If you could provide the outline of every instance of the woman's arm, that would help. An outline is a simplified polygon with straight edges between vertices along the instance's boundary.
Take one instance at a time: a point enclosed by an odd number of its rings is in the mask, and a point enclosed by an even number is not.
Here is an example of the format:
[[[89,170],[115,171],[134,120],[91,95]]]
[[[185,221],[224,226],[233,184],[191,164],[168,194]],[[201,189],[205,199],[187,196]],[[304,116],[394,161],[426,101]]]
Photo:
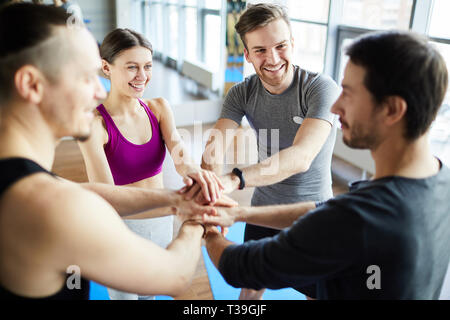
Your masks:
[[[114,181],[104,150],[104,146],[108,141],[108,134],[103,125],[103,119],[100,115],[94,119],[89,139],[84,142],[78,142],[84,161],[89,182],[105,183],[114,185]]]
[[[87,141],[78,143],[84,160],[88,177],[90,183],[82,184],[83,188],[87,189],[96,193],[112,204],[122,217],[127,216],[128,219],[142,219],[160,217],[175,214],[174,207],[160,207],[159,201],[159,197],[163,197],[166,202],[165,198],[168,193],[162,190],[156,191],[149,195],[143,190],[139,190],[135,188],[129,189],[134,191],[129,193],[127,198],[124,192],[120,191],[124,188],[107,188],[107,185],[114,185],[114,181],[106,156],[104,149],[104,145],[108,142],[108,135],[103,123],[103,117],[97,116],[94,121],[90,137]],[[142,198],[142,201],[137,201],[138,197]],[[146,211],[152,207],[156,208],[148,211]],[[144,200],[148,198],[149,202]],[[141,192],[142,196],[137,193]],[[139,213],[138,216],[133,214]],[[159,196],[158,192],[162,193]]]
[[[155,111],[159,114],[159,122],[163,138],[170,153],[174,163],[177,172],[183,177],[184,182],[188,187],[196,183],[201,187],[204,198],[208,201],[214,203],[219,199],[221,190],[223,187],[219,178],[212,172],[201,168],[200,165],[196,164],[190,156],[188,151],[176,127],[172,111],[167,101],[162,98],[150,100],[147,104],[151,105],[158,110]]]

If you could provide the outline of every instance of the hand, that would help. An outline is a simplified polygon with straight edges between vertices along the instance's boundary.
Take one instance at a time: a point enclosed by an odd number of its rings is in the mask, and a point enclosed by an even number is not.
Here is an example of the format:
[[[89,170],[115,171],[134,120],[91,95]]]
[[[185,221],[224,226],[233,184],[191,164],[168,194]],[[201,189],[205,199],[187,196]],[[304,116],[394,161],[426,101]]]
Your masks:
[[[224,238],[226,234],[228,232],[228,228],[222,228],[222,231],[218,231],[220,230],[215,226],[211,225],[205,225],[205,240],[209,237],[207,236],[216,235],[222,235]],[[226,230],[225,234],[224,231],[224,230]]]
[[[234,207],[238,205],[236,201],[231,198],[227,196],[222,194],[220,197],[214,204],[215,207]],[[206,205],[210,203],[209,202],[205,200],[202,193],[197,193],[197,195],[195,198],[195,202],[202,205]]]
[[[203,214],[203,223],[209,225],[225,227],[229,227],[233,225],[237,220],[239,213],[240,208],[238,207],[229,208],[223,207],[215,207],[216,211],[216,214],[214,215]]]
[[[200,193],[201,188],[198,184],[194,184],[191,186],[186,186],[179,191],[180,194],[185,194],[185,199],[191,199],[195,198],[197,203],[202,204],[208,203],[215,204],[214,202],[209,201],[205,198],[204,193]],[[238,177],[231,173],[226,175],[225,175],[220,178],[222,186],[224,186],[222,193],[230,193],[233,191],[238,189],[240,181]]]
[[[223,184],[214,172],[206,170],[200,168],[192,167],[188,173],[184,176],[183,181],[185,183],[186,187],[182,189],[182,193],[185,193],[185,197],[189,200],[194,198],[200,190],[205,200],[212,204],[214,204],[220,196],[221,192],[224,188]]]
[[[175,214],[183,220],[197,216],[202,216],[203,214],[212,215],[216,215],[217,213],[216,209],[212,206],[199,204],[192,200],[186,200],[181,195],[175,207]]]
[[[218,199],[214,205],[216,207],[235,207],[239,205],[235,200],[226,195],[222,194],[220,198]]]

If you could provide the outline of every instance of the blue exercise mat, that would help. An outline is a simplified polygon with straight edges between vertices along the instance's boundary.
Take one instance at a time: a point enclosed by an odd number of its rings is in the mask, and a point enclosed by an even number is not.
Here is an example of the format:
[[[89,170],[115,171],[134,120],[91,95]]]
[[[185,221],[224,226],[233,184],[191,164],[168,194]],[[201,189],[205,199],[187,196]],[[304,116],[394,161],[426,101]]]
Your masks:
[[[205,247],[202,248],[206,267],[209,277],[212,292],[215,300],[236,300],[239,298],[240,290],[239,288],[235,288],[227,284],[221,275],[210,260]],[[285,288],[287,289],[273,290],[267,289],[263,296],[263,300],[306,300],[306,296],[291,288]],[[243,242],[243,236],[245,227],[245,223],[239,222],[230,227],[226,238],[231,241],[239,244]]]
[[[234,288],[226,283],[221,275],[215,267],[209,257],[205,247],[202,248],[205,265],[207,270],[214,299],[219,300],[237,300],[241,289]],[[263,298],[266,300],[306,300],[305,296],[292,288],[285,288],[287,289],[275,290],[266,289]],[[228,239],[236,243],[242,243],[245,225],[244,223],[239,222],[229,228],[227,236]],[[91,281],[90,298],[92,300],[109,300],[108,293],[106,287]],[[163,296],[157,296],[155,300],[173,300],[173,297]]]
[[[107,290],[107,288],[95,282],[91,281],[90,282],[90,300],[110,300]],[[155,300],[173,300],[173,298],[169,296],[156,296]]]
[[[90,281],[90,300],[110,300],[109,297],[106,287],[92,281]]]

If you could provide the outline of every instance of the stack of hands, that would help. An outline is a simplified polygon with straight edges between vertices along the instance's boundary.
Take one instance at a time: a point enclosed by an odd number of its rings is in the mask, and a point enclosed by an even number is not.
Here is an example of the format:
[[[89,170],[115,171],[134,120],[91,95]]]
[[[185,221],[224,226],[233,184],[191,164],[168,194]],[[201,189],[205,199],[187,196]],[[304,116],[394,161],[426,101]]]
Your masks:
[[[183,196],[183,200],[176,213],[179,219],[183,222],[189,220],[202,224],[207,232],[219,232],[218,226],[220,226],[222,235],[226,235],[227,227],[233,225],[237,216],[238,204],[235,200],[226,195],[235,189],[231,184],[231,180],[228,175],[219,178],[214,172],[201,169],[197,169],[184,177],[185,186],[177,192]]]

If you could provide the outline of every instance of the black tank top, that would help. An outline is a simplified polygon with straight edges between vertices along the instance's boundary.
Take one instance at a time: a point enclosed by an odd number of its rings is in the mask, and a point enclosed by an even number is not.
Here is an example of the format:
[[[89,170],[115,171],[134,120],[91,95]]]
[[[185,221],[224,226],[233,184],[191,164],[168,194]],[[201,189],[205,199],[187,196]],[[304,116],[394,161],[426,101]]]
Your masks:
[[[56,177],[56,175],[46,170],[33,161],[32,160],[21,158],[0,159],[0,198],[7,189],[24,177],[37,173],[44,172]],[[43,299],[48,300],[88,300],[89,296],[90,282],[82,278],[80,279],[81,289],[69,289],[65,282],[60,291],[51,296],[40,298],[29,298],[17,295],[7,290],[0,283],[0,300],[39,300]]]

